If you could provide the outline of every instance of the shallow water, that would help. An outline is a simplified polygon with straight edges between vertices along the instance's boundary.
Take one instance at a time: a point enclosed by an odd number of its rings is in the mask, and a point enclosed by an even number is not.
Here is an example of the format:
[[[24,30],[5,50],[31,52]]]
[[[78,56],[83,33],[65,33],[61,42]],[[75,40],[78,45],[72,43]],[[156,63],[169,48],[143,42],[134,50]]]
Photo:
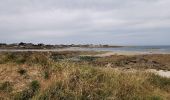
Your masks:
[[[159,53],[157,54],[161,53],[170,54],[170,46],[125,46],[125,47],[109,48],[87,48],[73,47],[61,49],[0,49],[0,51],[7,51],[14,52],[29,51],[39,51],[43,52],[50,51],[105,51],[120,52],[136,52],[151,53]]]
[[[124,46],[126,47],[112,48],[84,48],[87,50],[91,50],[106,51],[127,51],[142,52],[161,52],[170,53],[170,46]]]

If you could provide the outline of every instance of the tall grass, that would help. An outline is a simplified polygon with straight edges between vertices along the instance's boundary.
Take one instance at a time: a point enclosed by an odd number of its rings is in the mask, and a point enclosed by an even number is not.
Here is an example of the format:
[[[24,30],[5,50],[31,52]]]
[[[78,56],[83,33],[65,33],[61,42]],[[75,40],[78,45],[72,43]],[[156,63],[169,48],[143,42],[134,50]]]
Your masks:
[[[38,81],[35,80],[33,81],[29,84],[29,88],[22,91],[14,95],[15,96],[10,99],[19,100],[29,100],[39,91],[40,87],[40,85]]]
[[[64,67],[60,72],[62,76],[63,77],[58,80],[52,81],[48,88],[34,96],[34,100],[101,100],[105,99],[118,100],[147,100],[145,99],[152,100],[159,100],[166,99],[170,97],[169,92],[154,84],[150,81],[147,81],[151,78],[153,78],[157,76],[153,76],[149,73],[142,72],[126,73],[122,71],[115,70],[111,68],[94,68],[93,66],[85,65],[86,64],[82,65],[70,64],[68,63],[62,66]],[[165,88],[170,88],[170,84],[169,83],[163,86],[167,87]],[[165,79],[161,77],[162,81],[163,80]]]
[[[6,54],[1,61],[5,61],[4,63],[14,63],[19,66],[22,64],[29,65],[31,68],[33,64],[35,66],[41,66],[40,71],[43,74],[40,76],[38,75],[30,78],[28,77],[29,82],[26,87],[22,89],[22,91],[16,92],[14,87],[12,87],[11,82],[9,87],[14,88],[12,92],[10,90],[8,93],[9,99],[22,100],[80,100],[170,100],[170,79],[166,78],[153,74],[145,72],[140,71],[130,72],[119,70],[109,67],[101,67],[95,66],[86,62],[73,62],[65,60],[55,60],[51,59],[51,53],[33,53],[29,54],[21,53],[16,54],[10,53],[12,54]],[[22,77],[22,74],[27,73],[29,76],[29,71],[33,71],[25,68],[18,71],[17,73],[19,73],[18,77]],[[9,85],[0,85],[0,97],[7,90]],[[18,63],[17,59],[21,59],[20,58],[24,59],[22,63]],[[83,60],[89,60],[89,58],[83,58]],[[23,79],[24,82],[27,79]],[[15,67],[17,66],[12,66]]]

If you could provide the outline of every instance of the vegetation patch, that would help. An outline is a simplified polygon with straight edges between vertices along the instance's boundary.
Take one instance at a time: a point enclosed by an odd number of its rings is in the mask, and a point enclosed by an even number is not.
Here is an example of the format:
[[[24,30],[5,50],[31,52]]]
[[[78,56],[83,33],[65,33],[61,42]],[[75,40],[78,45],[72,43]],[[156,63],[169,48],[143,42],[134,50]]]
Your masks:
[[[21,52],[19,53],[13,52],[9,53],[1,53],[0,60],[2,60],[3,64],[0,64],[0,78],[2,81],[0,84],[0,97],[7,97],[7,99],[16,100],[169,100],[170,96],[170,78],[167,78],[139,70],[120,70],[119,68],[130,66],[133,68],[138,68],[140,64],[149,64],[151,60],[151,66],[154,62],[153,69],[157,66],[161,67],[161,62],[155,59],[149,60],[143,56],[131,56],[127,57],[123,56],[115,56],[100,58],[89,56],[80,56],[79,53],[75,53],[69,54],[70,52],[55,53],[51,52]],[[59,55],[67,58],[61,58],[64,60],[55,60],[52,56],[57,56]],[[80,61],[76,61],[68,60],[69,58],[78,57]],[[111,63],[111,67],[103,67],[109,63]],[[24,59],[22,63],[22,61],[16,59]],[[25,79],[22,75],[27,75]],[[122,64],[116,65],[117,62]],[[18,67],[23,66],[22,69]],[[162,64],[168,64],[168,62]],[[112,68],[116,66],[118,68]],[[150,68],[149,66],[145,69]],[[17,62],[21,61],[20,63]]]
[[[18,71],[19,74],[22,75],[26,74],[27,71],[24,69],[20,68]]]
[[[97,57],[89,56],[81,56],[79,57],[80,61],[90,61],[88,62],[92,61],[95,61]]]
[[[152,82],[150,83],[157,87],[159,87],[159,88],[167,91],[170,92],[170,78],[162,77],[158,75],[154,74],[151,74],[151,76],[148,80],[150,81],[148,82]]]
[[[44,71],[43,73],[44,79],[49,79],[50,75],[49,76],[49,71]]]
[[[20,92],[15,95],[13,96],[15,97],[11,97],[15,100],[29,100],[39,91],[40,87],[40,85],[38,81],[32,81],[29,86],[29,88],[24,90]]]
[[[0,91],[5,92],[11,92],[12,90],[12,86],[10,82],[6,81],[7,82],[0,83]]]

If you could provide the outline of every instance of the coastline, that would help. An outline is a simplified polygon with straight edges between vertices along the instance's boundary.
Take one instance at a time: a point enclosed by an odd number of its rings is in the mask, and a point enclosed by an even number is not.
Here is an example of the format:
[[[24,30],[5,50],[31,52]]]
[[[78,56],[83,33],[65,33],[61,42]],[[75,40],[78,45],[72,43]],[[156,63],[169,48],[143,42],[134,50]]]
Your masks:
[[[0,49],[0,52],[53,52],[68,51],[83,51],[81,52],[85,51],[84,52],[88,51],[99,52],[104,52],[101,54],[95,55],[98,56],[105,57],[105,56],[120,55],[132,56],[135,55],[143,55],[158,54],[170,54],[170,51],[167,52],[166,50],[166,52],[157,50],[153,50],[141,51],[143,50],[139,51],[137,51],[133,50],[135,51],[121,50],[107,50],[107,48],[105,48],[106,50],[95,48],[87,48],[73,47],[69,48],[71,47],[67,48],[63,48],[53,49]]]

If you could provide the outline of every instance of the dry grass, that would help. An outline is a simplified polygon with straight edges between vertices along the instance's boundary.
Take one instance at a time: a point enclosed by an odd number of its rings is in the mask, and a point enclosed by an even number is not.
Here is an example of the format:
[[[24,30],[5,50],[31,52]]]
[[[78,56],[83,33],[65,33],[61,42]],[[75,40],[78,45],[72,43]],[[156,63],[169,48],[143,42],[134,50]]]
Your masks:
[[[6,99],[27,100],[31,99],[36,100],[170,100],[170,79],[168,78],[161,77],[157,75],[151,73],[147,73],[143,71],[132,71],[134,70],[128,72],[109,67],[99,67],[102,65],[92,64],[88,60],[84,60],[80,62],[74,62],[66,60],[55,60],[51,57],[55,55],[57,56],[60,54],[47,53],[33,52],[29,53],[28,52],[24,53],[1,53],[0,60],[1,61],[0,68],[0,99]],[[104,60],[106,61],[113,62],[112,58],[108,58]],[[92,62],[94,62],[98,60],[102,61],[102,58],[98,58]],[[66,56],[64,53],[64,56],[66,58],[72,54]]]

